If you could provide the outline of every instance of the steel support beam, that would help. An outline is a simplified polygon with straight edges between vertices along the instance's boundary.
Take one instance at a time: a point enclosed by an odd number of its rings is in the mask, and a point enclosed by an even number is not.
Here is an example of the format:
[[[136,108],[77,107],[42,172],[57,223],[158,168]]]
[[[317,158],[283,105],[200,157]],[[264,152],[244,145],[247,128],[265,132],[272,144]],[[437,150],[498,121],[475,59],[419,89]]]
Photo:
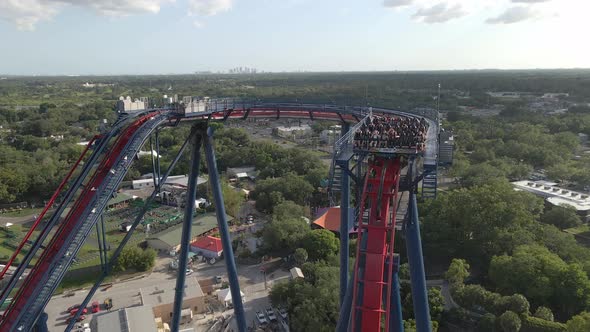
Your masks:
[[[197,187],[197,180],[199,172],[201,148],[203,139],[203,131],[201,128],[193,137],[191,141],[192,149],[190,174],[189,174],[186,198],[184,218],[181,237],[178,270],[173,308],[173,316],[171,322],[171,331],[175,332],[179,331],[185,283],[189,248],[190,247],[192,223],[195,209],[195,203]]]
[[[35,324],[34,331],[39,332],[47,332],[49,331],[47,325],[48,317],[47,313],[43,312],[42,312]]]
[[[113,266],[123,249],[130,239],[134,231],[144,216],[156,196],[159,188],[155,188],[150,197],[146,199],[142,208],[136,217],[131,227],[111,257],[107,267],[108,271]],[[196,133],[193,127],[191,134],[183,144],[162,178],[162,182],[165,182],[172,171],[180,159],[184,151]],[[80,305],[82,307],[87,307],[91,299],[104,280],[107,275],[106,273],[101,274],[96,282]],[[65,331],[67,332],[71,331],[75,324],[75,319],[66,327]]]
[[[429,311],[428,296],[426,282],[419,223],[417,202],[416,193],[416,188],[414,187],[409,190],[409,209],[408,207],[409,216],[405,226],[405,233],[407,252],[410,268],[411,285],[413,305],[416,321],[417,332],[431,332],[431,320]],[[409,162],[408,175],[411,177],[415,169],[414,160]]]
[[[340,211],[341,213],[340,228],[340,305],[343,305],[348,283],[349,263],[349,236],[350,214],[349,210],[350,202],[350,182],[349,169],[350,160],[338,164],[341,169],[341,200]],[[341,132],[341,137],[347,134],[350,128],[349,124],[343,121]]]
[[[105,273],[105,268],[107,263],[104,259],[103,251],[106,249],[103,247],[102,234],[100,230],[101,223],[102,224],[104,224],[104,217],[102,214],[100,218],[101,220],[96,225],[97,239],[99,250],[100,261],[101,267],[102,272]]]
[[[156,164],[155,160],[154,151],[153,137],[154,136],[150,135],[149,144],[150,142],[150,151],[152,166],[152,175],[154,186],[154,188],[157,188],[158,184],[157,182],[156,169]]]
[[[402,313],[402,308],[400,292],[400,285],[398,273],[399,272],[400,258],[398,254],[394,254],[393,265],[393,276],[391,292],[391,309],[389,321],[389,332],[404,332],[403,320]]]
[[[341,305],[340,310],[339,319],[337,323],[336,332],[348,332],[349,330],[350,321],[352,306],[354,286],[354,277],[349,278],[345,296],[344,301]]]
[[[205,152],[210,183],[212,189],[218,223],[229,282],[233,306],[239,332],[245,332],[247,328],[238,277],[231,241],[225,210],[223,196],[214,152],[213,129],[209,127],[205,139]]]
[[[157,128],[156,131],[155,135],[156,155],[156,164],[157,178],[158,184],[160,183],[161,178],[161,174],[160,155],[160,151],[159,128]],[[159,189],[162,185],[158,185],[158,193],[159,195],[160,191]]]

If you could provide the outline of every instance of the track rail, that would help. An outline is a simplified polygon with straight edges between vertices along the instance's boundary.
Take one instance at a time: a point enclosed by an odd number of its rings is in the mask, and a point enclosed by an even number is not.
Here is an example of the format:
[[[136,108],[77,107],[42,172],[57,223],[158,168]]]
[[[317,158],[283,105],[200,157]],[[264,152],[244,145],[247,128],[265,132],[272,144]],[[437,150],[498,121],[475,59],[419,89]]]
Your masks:
[[[360,213],[361,217],[368,210],[368,221],[364,222],[360,217],[358,231],[360,242],[358,247],[354,272],[352,320],[352,331],[374,332],[381,331],[382,316],[385,315],[385,326],[389,326],[391,307],[390,296],[393,285],[393,275],[392,268],[395,226],[395,213],[397,209],[401,162],[400,157],[393,159],[385,157],[374,156],[369,162],[363,193],[361,198]]]

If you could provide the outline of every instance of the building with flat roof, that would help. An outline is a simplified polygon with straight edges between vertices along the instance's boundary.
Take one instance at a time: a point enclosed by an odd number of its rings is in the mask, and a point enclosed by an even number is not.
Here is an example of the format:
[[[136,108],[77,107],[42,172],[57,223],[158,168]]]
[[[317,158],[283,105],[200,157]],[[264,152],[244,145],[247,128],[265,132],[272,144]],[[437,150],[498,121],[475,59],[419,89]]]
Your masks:
[[[176,251],[179,249],[182,230],[182,224],[178,224],[151,236],[147,240],[147,246],[159,251],[168,253],[173,250]],[[202,215],[197,215],[193,220],[191,231],[191,238],[190,242],[194,242],[200,237],[208,235],[208,233],[214,230],[218,227],[217,219],[215,212]],[[234,219],[233,217],[226,215],[228,222]]]
[[[161,187],[168,190],[173,189],[186,189],[188,186],[188,175],[177,175],[175,176],[169,176],[166,181]],[[149,177],[143,176],[142,175],[142,179],[134,180],[132,182],[132,189],[140,189],[150,187],[154,188],[154,182],[153,175],[149,174]],[[197,177],[197,185],[199,185],[207,182],[209,180],[204,177]],[[156,183],[158,181],[156,178]]]
[[[94,315],[92,325],[94,324],[95,328],[93,331],[126,332],[134,331],[151,332],[158,332],[152,311],[149,307],[143,306],[132,307],[124,308],[108,312],[106,311]]]
[[[153,313],[152,317],[161,318],[163,323],[169,323],[173,314],[173,308],[176,283],[175,279],[165,282],[161,282],[152,286],[140,289],[141,300],[144,307],[151,308]],[[182,319],[186,321],[192,319],[194,313],[202,313],[206,311],[205,296],[196,278],[188,275],[185,282],[185,288],[183,294],[183,298]]]
[[[304,125],[287,127],[283,126],[276,127],[274,130],[277,136],[285,138],[298,138],[310,136],[312,133],[312,129],[309,125],[305,124]]]
[[[553,205],[560,206],[564,205],[572,207],[576,210],[578,214],[583,221],[590,221],[590,195],[558,187],[556,183],[544,181],[536,181],[525,180],[513,182],[512,183],[516,190],[521,190],[529,192],[541,197],[545,198],[547,202]]]

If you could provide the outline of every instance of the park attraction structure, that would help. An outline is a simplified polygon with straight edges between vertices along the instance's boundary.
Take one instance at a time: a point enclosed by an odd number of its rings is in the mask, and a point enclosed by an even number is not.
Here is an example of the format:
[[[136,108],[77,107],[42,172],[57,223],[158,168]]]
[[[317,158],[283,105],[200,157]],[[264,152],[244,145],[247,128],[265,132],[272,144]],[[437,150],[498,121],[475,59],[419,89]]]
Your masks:
[[[195,208],[196,187],[202,147],[206,159],[223,249],[238,330],[244,332],[247,328],[215,156],[211,123],[253,118],[276,119],[286,118],[335,121],[342,125],[341,138],[335,143],[328,190],[332,202],[338,201],[341,209],[340,242],[340,313],[337,331],[403,331],[403,325],[398,277],[399,257],[394,250],[394,233],[400,229],[405,237],[409,264],[414,311],[418,332],[431,331],[417,207],[418,183],[422,184],[422,199],[435,197],[439,126],[438,112],[431,109],[418,109],[410,112],[372,107],[354,107],[330,105],[249,102],[227,99],[195,100],[189,97],[186,103],[130,112],[121,112],[112,127],[90,141],[83,152],[0,274],[4,287],[0,294],[0,304],[9,303],[0,320],[0,331],[46,331],[47,314],[43,311],[92,229],[96,225],[102,271],[81,306],[86,307],[110,271],[114,263],[185,150],[191,148],[191,165],[187,190],[178,267],[180,271],[186,270],[193,213]],[[165,172],[161,173],[158,158],[151,157],[156,187],[139,211],[131,227],[118,247],[108,257],[103,214],[108,201],[113,197],[137,154],[148,139],[159,157],[159,131],[166,127],[174,127],[186,123],[192,126],[190,134]],[[366,119],[378,115],[424,118],[428,124],[424,149],[406,148],[373,148],[358,151],[353,144],[353,134]],[[185,274],[178,273],[171,330],[177,332],[180,323]],[[358,237],[357,254],[353,271],[349,277],[349,231],[352,227]],[[22,249],[24,258],[12,274],[5,274]],[[355,197],[356,207],[351,206],[351,179],[355,184]],[[49,208],[55,205],[55,209],[45,221],[40,223]],[[401,198],[406,192],[405,213],[401,212]],[[72,319],[64,330],[71,331],[77,319]],[[35,240],[29,239],[35,230],[39,232]]]

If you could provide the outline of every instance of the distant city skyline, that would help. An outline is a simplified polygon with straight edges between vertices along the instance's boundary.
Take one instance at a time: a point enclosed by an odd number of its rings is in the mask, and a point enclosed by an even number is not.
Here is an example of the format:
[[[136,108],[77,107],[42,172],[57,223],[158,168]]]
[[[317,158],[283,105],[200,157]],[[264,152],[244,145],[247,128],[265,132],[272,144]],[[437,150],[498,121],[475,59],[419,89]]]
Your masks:
[[[198,72],[224,72],[241,67],[256,68],[258,72],[410,71],[442,70],[590,68],[590,46],[582,40],[581,32],[590,30],[590,22],[585,16],[590,8],[590,3],[574,0],[324,0],[320,1],[304,0],[102,0],[84,1],[62,0],[0,0],[0,39],[3,45],[0,75],[110,75],[133,74],[188,74]]]

